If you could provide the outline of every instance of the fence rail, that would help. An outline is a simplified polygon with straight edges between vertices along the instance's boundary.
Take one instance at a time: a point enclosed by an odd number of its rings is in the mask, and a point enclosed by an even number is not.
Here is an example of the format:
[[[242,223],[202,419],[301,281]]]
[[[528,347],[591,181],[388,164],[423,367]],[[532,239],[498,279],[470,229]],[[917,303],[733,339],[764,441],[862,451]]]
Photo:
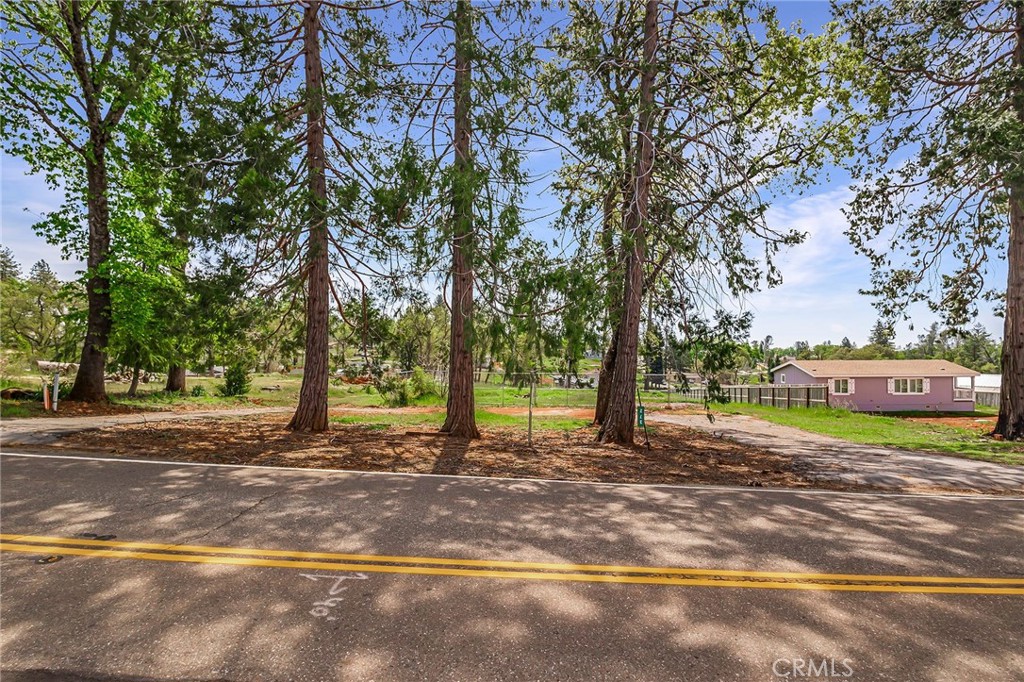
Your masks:
[[[503,407],[527,404],[530,384],[535,384],[537,389],[535,405],[547,407],[591,407],[596,403],[598,374],[596,370],[578,374],[546,372],[528,373],[507,373],[500,371],[476,370],[474,377],[478,404],[495,404]],[[827,384],[749,384],[721,386],[722,393],[730,402],[770,406],[781,409],[819,407],[829,407],[834,404]],[[667,374],[645,374],[637,376],[637,388],[644,403],[656,404],[683,401],[703,402],[709,398],[707,386],[697,385],[699,378],[693,375],[674,372]],[[973,395],[976,406],[999,407],[999,392],[975,389]],[[426,370],[443,390],[447,383],[447,370]],[[955,388],[955,400],[969,401],[973,392],[968,388]],[[845,406],[843,395],[835,399],[835,406]],[[408,376],[410,372],[396,372],[401,376]]]
[[[478,402],[485,397],[498,400],[501,406],[525,403],[527,387],[534,382],[538,388],[538,404],[549,406],[563,405],[570,407],[592,406],[596,399],[597,371],[576,375],[552,373],[515,374],[496,371],[477,370],[474,376]],[[823,384],[763,384],[759,385],[723,385],[722,390],[730,402],[758,404],[786,409],[798,407],[826,407],[830,404],[828,386]],[[697,377],[679,372],[664,374],[645,374],[637,378],[637,389],[643,392],[643,402],[703,401],[707,399],[707,387],[694,385]],[[447,372],[443,370],[428,370],[429,374],[442,386],[447,383]],[[497,391],[492,397],[487,391]]]
[[[722,387],[722,393],[729,398],[729,402],[756,404],[786,409],[798,407],[829,407],[828,386],[820,385],[768,384],[770,385],[739,385]],[[701,401],[708,400],[708,389],[704,387],[695,387],[681,393],[683,398]]]
[[[985,406],[998,408],[1000,405],[1000,392],[997,390],[983,390],[975,388],[974,394],[975,404]]]

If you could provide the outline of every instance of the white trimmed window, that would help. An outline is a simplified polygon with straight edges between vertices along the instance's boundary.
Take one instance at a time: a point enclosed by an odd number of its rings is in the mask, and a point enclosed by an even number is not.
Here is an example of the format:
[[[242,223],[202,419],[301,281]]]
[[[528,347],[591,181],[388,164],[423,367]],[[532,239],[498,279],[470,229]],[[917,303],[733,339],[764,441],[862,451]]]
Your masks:
[[[930,383],[929,379],[919,378],[894,378],[889,380],[890,393],[897,394],[925,394],[929,392],[930,387]]]
[[[780,376],[780,381],[783,385],[784,384],[786,383],[786,376],[783,372]]]
[[[849,395],[854,393],[855,389],[855,382],[853,379],[843,378],[833,378],[831,381],[832,385],[831,387],[833,395]]]

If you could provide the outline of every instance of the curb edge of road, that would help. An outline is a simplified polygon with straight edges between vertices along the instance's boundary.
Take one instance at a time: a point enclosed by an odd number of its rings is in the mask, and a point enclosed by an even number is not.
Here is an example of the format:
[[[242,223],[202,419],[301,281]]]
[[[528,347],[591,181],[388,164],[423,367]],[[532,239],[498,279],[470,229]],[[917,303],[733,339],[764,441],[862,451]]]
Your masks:
[[[191,462],[97,455],[92,453],[63,452],[59,454],[46,452],[18,452],[0,451],[0,458],[9,457],[146,464],[181,467],[206,467],[232,469],[251,469],[267,471],[285,471],[303,473],[354,476],[390,476],[451,479],[497,484],[506,483],[528,483],[655,489],[683,490],[693,492],[730,492],[844,496],[946,499],[969,501],[990,501],[1024,502],[1024,496],[1013,493],[919,493],[872,491],[847,491],[818,488],[800,489],[713,485],[688,485],[657,483],[627,483],[537,478],[497,477],[451,474],[373,471],[274,466],[262,465]]]

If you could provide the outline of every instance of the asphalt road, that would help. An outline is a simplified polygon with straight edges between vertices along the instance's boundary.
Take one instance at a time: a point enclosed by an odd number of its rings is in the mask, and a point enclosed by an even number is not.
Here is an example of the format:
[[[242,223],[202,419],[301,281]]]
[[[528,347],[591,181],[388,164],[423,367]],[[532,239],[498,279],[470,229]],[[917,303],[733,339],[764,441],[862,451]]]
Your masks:
[[[577,680],[1024,680],[1024,499],[880,495],[615,485],[307,471],[19,456],[7,453],[0,458],[2,682],[49,682],[59,680]],[[62,557],[52,564],[36,563],[48,554]]]

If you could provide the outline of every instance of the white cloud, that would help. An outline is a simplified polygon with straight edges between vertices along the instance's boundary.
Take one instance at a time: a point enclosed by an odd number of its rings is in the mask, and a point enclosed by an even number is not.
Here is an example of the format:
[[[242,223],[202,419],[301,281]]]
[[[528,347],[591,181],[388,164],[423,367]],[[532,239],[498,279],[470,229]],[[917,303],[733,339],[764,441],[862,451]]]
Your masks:
[[[857,293],[870,284],[870,264],[865,257],[856,253],[844,233],[848,224],[840,209],[853,195],[846,187],[788,200],[770,209],[766,217],[769,226],[778,229],[793,229],[807,233],[807,239],[778,258],[784,281],[780,287],[755,294],[747,299],[745,307],[754,313],[753,339],[771,335],[778,346],[792,345],[796,341],[807,341],[813,344],[828,340],[837,343],[845,336],[860,345],[864,345],[877,316],[871,298]],[[936,317],[922,305],[913,309],[912,321],[897,325],[896,343],[901,345],[913,341]],[[1002,321],[986,312],[977,319],[996,337],[1001,337]]]
[[[846,187],[796,199],[784,204],[772,206],[766,214],[768,226],[780,230],[795,230],[808,235],[803,243],[793,247],[779,258],[778,262],[784,278],[784,287],[806,286],[831,281],[841,275],[856,272],[861,269],[858,256],[854,252],[844,232],[848,224],[840,209],[852,198],[852,194]]]
[[[84,263],[78,260],[63,260],[59,248],[49,244],[32,230],[32,225],[39,221],[43,215],[58,208],[63,200],[62,193],[49,188],[41,175],[30,174],[28,165],[20,159],[3,154],[0,161],[0,241],[11,250],[26,272],[35,261],[45,259],[60,278],[69,279],[76,277],[76,272],[84,269]]]

